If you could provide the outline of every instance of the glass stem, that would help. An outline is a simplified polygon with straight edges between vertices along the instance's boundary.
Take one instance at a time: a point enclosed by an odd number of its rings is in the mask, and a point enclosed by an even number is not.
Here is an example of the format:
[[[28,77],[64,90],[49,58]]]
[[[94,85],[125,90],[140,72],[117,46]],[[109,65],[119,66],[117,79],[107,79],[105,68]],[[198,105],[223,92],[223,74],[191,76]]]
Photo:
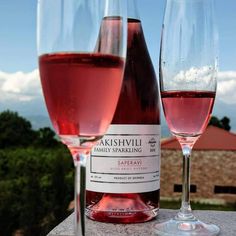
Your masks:
[[[190,161],[191,151],[191,147],[187,145],[183,145],[182,147],[183,157],[183,165],[182,184],[182,201],[180,210],[177,216],[178,219],[181,220],[191,220],[195,219],[192,213],[192,210],[190,204]]]
[[[75,163],[75,220],[76,220],[75,224],[75,228],[76,236],[85,236],[85,215],[86,195],[86,161],[90,152],[90,150],[87,150],[83,151],[79,151],[77,155],[77,159]]]

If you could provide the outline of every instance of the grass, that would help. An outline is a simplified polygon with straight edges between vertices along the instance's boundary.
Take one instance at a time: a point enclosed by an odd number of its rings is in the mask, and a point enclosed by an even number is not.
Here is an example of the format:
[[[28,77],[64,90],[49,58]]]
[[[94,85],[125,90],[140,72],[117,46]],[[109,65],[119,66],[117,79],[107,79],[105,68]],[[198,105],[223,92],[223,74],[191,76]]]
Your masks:
[[[216,204],[211,204],[195,202],[192,202],[191,205],[192,209],[195,210],[208,210],[225,211],[236,211],[236,203],[230,203],[222,205]],[[181,202],[179,201],[173,201],[161,200],[160,203],[161,208],[168,209],[179,209],[181,205]]]

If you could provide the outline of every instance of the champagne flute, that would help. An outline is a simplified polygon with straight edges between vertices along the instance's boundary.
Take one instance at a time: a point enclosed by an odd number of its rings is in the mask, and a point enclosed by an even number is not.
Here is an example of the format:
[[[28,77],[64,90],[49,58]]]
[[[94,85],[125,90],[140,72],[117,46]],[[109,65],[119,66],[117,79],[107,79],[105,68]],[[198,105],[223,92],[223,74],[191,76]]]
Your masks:
[[[51,121],[56,132],[61,140],[69,149],[73,157],[76,170],[75,177],[75,187],[76,235],[85,235],[85,198],[86,160],[97,140],[103,136],[107,129],[113,117],[118,99],[122,82],[125,63],[127,34],[126,2],[122,0],[38,0],[38,14],[37,33],[40,77],[46,104]]]
[[[193,236],[210,236],[217,235],[220,230],[218,226],[206,224],[196,219],[192,212],[190,204],[190,156],[194,144],[204,131],[208,123],[213,106],[215,97],[217,81],[216,82],[217,68],[217,34],[214,19],[214,4],[213,0],[167,0],[164,19],[160,55],[160,84],[162,104],[167,123],[172,133],[177,139],[181,146],[183,154],[183,181],[182,202],[180,210],[174,219],[155,225],[155,231],[158,235]]]

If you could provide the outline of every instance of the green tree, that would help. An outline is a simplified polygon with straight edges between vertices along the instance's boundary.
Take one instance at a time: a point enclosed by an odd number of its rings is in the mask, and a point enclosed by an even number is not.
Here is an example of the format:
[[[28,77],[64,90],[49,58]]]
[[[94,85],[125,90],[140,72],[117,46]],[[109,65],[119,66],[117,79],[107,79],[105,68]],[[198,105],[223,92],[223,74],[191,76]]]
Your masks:
[[[32,129],[31,122],[20,116],[19,116],[17,112],[13,112],[8,110],[0,113],[0,148],[2,149],[10,147],[20,147],[24,146],[25,147],[34,145],[47,148],[56,147],[60,144],[55,138],[55,132],[48,127],[41,128],[37,131]]]
[[[223,126],[225,130],[230,131],[231,128],[230,123],[230,119],[227,117],[223,117],[221,120],[222,126]]]
[[[22,229],[25,236],[37,236],[46,235],[50,229],[63,220],[69,213],[67,210],[70,202],[73,198],[73,162],[70,154],[66,147],[55,139],[55,133],[49,128],[42,128],[37,131],[33,130],[30,122],[16,113],[11,111],[5,111],[0,114],[0,220],[0,235],[11,235],[16,229]]]
[[[17,229],[23,229],[26,236],[37,236],[46,235],[48,231],[64,219],[69,213],[67,210],[70,202],[73,198],[73,163],[70,154],[64,146],[58,146],[58,148],[49,149],[32,147],[12,149],[5,149],[0,151],[0,204],[0,235],[11,235]]]
[[[56,135],[55,132],[48,127],[44,127],[46,128],[41,128],[37,131],[37,135],[38,135],[36,143],[37,145],[49,148],[57,146],[59,143],[55,138]]]
[[[0,148],[3,148],[15,146],[23,146],[32,144],[36,138],[37,136],[36,132],[32,130],[32,128],[31,123],[24,118],[19,116],[17,112],[13,112],[8,110],[1,113],[0,114]]]
[[[230,123],[230,119],[228,117],[224,116],[221,120],[218,118],[214,116],[212,116],[210,120],[208,125],[210,125],[218,127],[224,129],[228,131],[230,131],[231,128]]]

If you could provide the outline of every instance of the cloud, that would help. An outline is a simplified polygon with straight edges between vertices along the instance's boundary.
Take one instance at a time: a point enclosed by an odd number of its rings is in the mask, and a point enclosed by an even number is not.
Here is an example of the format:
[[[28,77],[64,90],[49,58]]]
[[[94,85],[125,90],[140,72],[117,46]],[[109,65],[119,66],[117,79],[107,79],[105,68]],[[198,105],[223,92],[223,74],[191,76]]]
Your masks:
[[[236,71],[219,71],[218,74],[217,79],[218,77],[218,81],[227,80],[236,79]]]
[[[199,68],[197,67],[192,67],[187,70],[182,70],[177,73],[174,71],[169,70],[165,68],[163,68],[163,75],[165,78],[164,88],[168,90],[178,90],[182,89],[189,90],[196,90],[194,89],[203,90],[214,90],[216,86],[216,71],[214,67],[208,66],[204,66]]]
[[[38,69],[36,69],[31,72],[26,73],[21,71],[14,73],[7,73],[0,70],[0,103],[3,104],[15,104],[20,107],[22,102],[32,104],[40,101],[44,104],[42,93]],[[236,104],[236,71],[219,71],[217,78],[218,82],[217,91],[217,99],[225,103],[230,104]],[[175,82],[178,87],[183,86],[183,78],[188,77],[189,79],[188,83],[191,84],[198,77],[204,78],[205,85],[210,83],[209,74],[210,70],[204,67],[199,70],[192,68],[188,71],[184,73],[180,72],[175,78]],[[194,77],[193,81],[190,80]]]
[[[184,71],[183,70],[174,75],[171,72],[163,70],[163,74],[167,79],[164,85],[165,89],[177,90],[181,89],[192,90],[196,89],[203,90],[215,90],[215,72],[214,68],[205,66],[200,68],[193,67],[188,70]],[[227,104],[236,104],[236,71],[221,71],[217,73],[217,99]]]
[[[0,71],[0,99],[1,103],[5,101],[19,102],[20,101],[29,102],[40,97],[42,97],[42,92],[40,83],[39,72],[37,68],[33,71],[28,73],[21,72],[21,71],[14,73],[8,73]]]
[[[228,104],[236,104],[236,71],[223,71],[218,73],[218,81],[217,94],[217,98],[222,101]]]

